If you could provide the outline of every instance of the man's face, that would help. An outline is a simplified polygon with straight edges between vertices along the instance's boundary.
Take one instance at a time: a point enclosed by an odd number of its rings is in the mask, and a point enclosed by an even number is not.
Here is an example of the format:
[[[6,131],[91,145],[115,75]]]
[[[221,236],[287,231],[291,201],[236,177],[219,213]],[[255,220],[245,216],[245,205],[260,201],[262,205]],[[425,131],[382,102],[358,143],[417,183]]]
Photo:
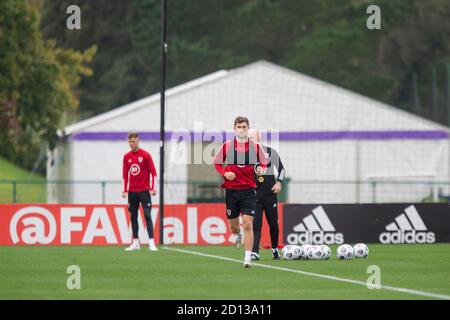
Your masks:
[[[246,122],[240,122],[242,123],[237,123],[234,128],[236,136],[240,139],[244,139],[247,137],[248,133],[249,127]]]
[[[257,143],[261,142],[260,141],[260,135],[258,131],[254,130],[249,130],[248,135],[249,139]]]
[[[131,149],[133,151],[137,150],[139,146],[139,138],[132,138],[128,139],[128,142]]]

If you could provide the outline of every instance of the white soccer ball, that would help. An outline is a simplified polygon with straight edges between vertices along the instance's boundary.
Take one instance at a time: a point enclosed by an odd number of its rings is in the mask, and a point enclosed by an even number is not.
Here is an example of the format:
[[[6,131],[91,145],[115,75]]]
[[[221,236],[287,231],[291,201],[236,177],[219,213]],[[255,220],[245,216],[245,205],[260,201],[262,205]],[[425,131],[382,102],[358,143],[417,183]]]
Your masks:
[[[301,245],[300,248],[300,259],[305,259],[305,253],[306,255],[305,249],[305,245]]]
[[[303,244],[304,251],[303,255],[303,259],[307,260],[311,260],[310,259],[308,255],[309,252],[311,247],[313,246],[309,244],[305,244],[304,246]]]
[[[359,243],[355,245],[354,244],[353,250],[354,256],[357,258],[365,258],[367,257],[369,253],[369,249],[368,246],[363,243]]]
[[[307,260],[312,260],[313,255],[312,251],[312,247],[314,246],[308,244],[304,246],[304,259]]]
[[[321,260],[324,255],[324,253],[320,245],[313,245],[311,249],[312,255],[312,260]]]
[[[330,259],[332,253],[330,247],[329,247],[326,245],[320,245],[321,248],[323,252],[323,256],[322,258],[323,260],[327,260]]]
[[[293,252],[294,258],[292,259],[296,260],[300,260],[301,258],[301,247],[297,245],[293,245]]]
[[[353,256],[353,247],[347,244],[343,244],[337,248],[337,250],[336,254],[338,258],[342,260],[347,259],[351,259]]]
[[[294,251],[295,247],[292,245],[287,245],[282,248],[281,254],[284,260],[293,260],[294,258]]]

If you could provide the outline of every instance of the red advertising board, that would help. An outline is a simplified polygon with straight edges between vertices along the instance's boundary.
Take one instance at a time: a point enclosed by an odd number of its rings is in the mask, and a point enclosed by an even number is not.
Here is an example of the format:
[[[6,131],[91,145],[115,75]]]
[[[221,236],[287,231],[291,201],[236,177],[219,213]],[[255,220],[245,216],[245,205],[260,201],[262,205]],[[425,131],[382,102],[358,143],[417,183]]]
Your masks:
[[[125,245],[131,242],[131,233],[130,218],[126,205],[118,205],[32,204],[1,204],[0,209],[0,245]],[[166,205],[164,213],[164,244],[191,245],[228,245],[233,243],[234,237],[229,231],[224,204],[185,204],[181,205]],[[159,207],[155,204],[152,209],[152,215],[155,233],[155,241],[159,241]],[[144,215],[140,209],[139,222],[139,236],[141,243],[148,243],[148,238],[144,224]],[[261,246],[270,246],[270,238],[267,225],[264,220],[261,242]],[[282,226],[282,205],[279,205],[280,229]]]

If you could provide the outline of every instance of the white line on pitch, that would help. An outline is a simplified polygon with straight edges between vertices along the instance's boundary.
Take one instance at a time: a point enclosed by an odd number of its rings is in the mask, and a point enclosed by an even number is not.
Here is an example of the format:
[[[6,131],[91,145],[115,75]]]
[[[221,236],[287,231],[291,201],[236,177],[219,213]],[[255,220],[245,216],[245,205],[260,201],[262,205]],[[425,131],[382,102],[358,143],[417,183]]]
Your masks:
[[[257,263],[252,262],[252,266],[256,266],[264,268],[272,269],[289,272],[310,276],[315,277],[327,279],[337,281],[350,283],[360,285],[367,287],[366,282],[344,278],[321,274],[298,270]],[[427,292],[404,288],[384,285],[380,285],[381,289],[406,293],[409,294],[439,299],[450,300],[450,296],[448,295],[439,294]],[[241,260],[214,255],[193,251],[162,246],[163,249],[184,253],[207,257],[228,261],[232,262],[236,262],[242,264]]]

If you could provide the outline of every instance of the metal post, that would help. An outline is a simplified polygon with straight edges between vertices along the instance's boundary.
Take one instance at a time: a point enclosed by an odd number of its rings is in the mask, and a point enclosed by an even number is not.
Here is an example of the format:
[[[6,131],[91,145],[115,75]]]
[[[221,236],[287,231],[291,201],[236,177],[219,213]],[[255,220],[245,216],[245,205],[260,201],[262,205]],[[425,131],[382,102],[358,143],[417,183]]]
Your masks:
[[[372,181],[372,203],[376,203],[377,199],[376,201],[376,181]]]
[[[355,154],[355,180],[356,182],[355,189],[356,203],[360,203],[361,200],[360,197],[361,192],[360,187],[361,187],[360,184],[361,183],[360,178],[360,141],[358,140],[356,140],[355,147],[356,147]]]
[[[198,202],[197,199],[197,182],[195,181],[194,180],[192,184],[193,190],[193,203],[197,203]]]
[[[102,203],[104,204],[106,203],[105,198],[106,200],[105,187],[105,183],[106,185],[105,181],[103,181],[101,182],[102,190]]]
[[[416,71],[414,71],[413,74],[413,84],[412,82],[413,88],[413,96],[414,100],[415,112],[417,115],[421,115],[422,114],[422,110],[420,100],[418,89],[418,75]]]
[[[447,65],[447,124],[450,128],[450,63],[448,64]]]
[[[160,85],[160,174],[159,213],[160,217],[159,232],[159,243],[164,244],[163,226],[164,218],[164,153],[165,131],[164,124],[165,126],[165,100],[166,78],[166,64],[167,42],[167,0],[161,0],[161,44],[160,53],[161,57],[160,76],[161,80]]]
[[[450,63],[448,64],[447,65],[447,117],[448,127],[450,127]],[[448,165],[449,167],[448,172],[449,170],[449,182],[450,180],[450,139],[448,139],[448,147],[449,157],[448,161],[449,161]],[[450,194],[450,185],[448,185],[447,194]]]
[[[11,182],[13,183],[13,203],[17,203],[17,193],[16,195],[17,191],[17,182],[15,181]]]
[[[434,121],[438,121],[438,101],[437,82],[437,78],[436,69],[437,68],[433,67],[432,72],[432,120]]]

